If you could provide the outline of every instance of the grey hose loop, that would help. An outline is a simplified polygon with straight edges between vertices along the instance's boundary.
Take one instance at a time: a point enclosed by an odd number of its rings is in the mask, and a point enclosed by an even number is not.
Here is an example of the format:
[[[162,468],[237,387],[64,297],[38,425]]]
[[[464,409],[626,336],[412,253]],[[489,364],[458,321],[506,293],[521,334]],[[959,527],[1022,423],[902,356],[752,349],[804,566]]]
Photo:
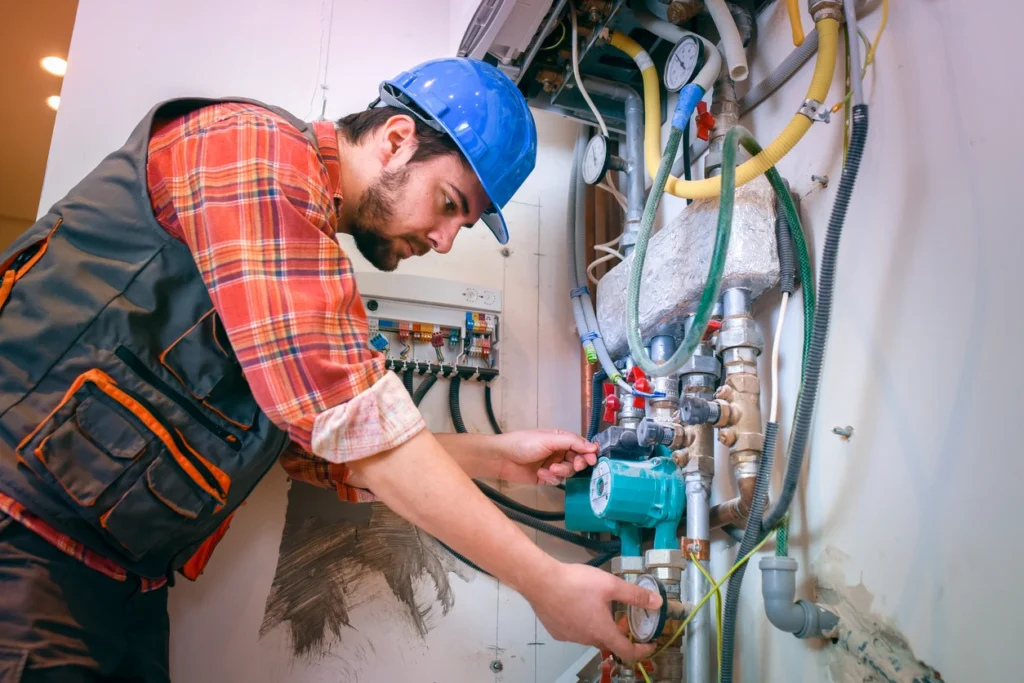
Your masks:
[[[868,105],[855,105],[852,109],[852,131],[850,145],[827,231],[820,267],[817,302],[810,346],[804,372],[804,381],[797,405],[788,461],[782,492],[763,520],[762,528],[769,531],[779,524],[788,511],[797,490],[814,411],[827,339],[834,293],[835,277],[840,239],[862,158],[868,131]]]
[[[748,91],[739,101],[741,116],[755,107],[777,90],[803,66],[818,49],[818,35],[816,30],[812,30],[806,37],[802,45],[794,49],[772,73]]]

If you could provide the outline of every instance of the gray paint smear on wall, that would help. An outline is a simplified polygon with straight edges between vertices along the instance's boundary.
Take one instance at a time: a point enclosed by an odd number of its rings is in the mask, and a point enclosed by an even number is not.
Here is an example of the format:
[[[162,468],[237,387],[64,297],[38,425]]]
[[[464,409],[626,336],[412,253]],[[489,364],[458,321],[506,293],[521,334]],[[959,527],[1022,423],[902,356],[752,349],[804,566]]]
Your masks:
[[[260,631],[261,636],[280,624],[287,624],[295,657],[323,658],[333,645],[343,640],[346,628],[351,628],[350,610],[361,604],[380,599],[397,600],[404,605],[403,613],[421,636],[425,636],[431,627],[430,617],[439,609],[442,616],[448,614],[454,604],[454,597],[448,574],[453,571],[465,579],[469,576],[434,540],[380,504],[354,504],[342,502],[333,491],[293,482],[288,495],[288,506],[278,562]],[[427,596],[415,594],[414,582],[427,577],[434,590]],[[387,590],[381,590],[380,575],[385,579]]]
[[[833,683],[941,683],[943,679],[937,671],[916,657],[907,639],[894,624],[871,611],[873,596],[862,583],[851,585],[846,584],[846,567],[850,559],[844,552],[827,545],[815,565],[817,600],[837,611],[840,617],[839,636],[835,644],[825,649],[829,674]]]

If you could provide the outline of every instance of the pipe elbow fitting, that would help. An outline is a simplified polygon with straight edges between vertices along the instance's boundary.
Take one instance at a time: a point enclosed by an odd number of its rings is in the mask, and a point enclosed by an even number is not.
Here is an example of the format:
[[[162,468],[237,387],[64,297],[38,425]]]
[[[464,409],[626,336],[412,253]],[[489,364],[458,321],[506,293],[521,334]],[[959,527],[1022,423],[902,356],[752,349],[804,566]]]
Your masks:
[[[837,635],[839,616],[829,609],[811,601],[804,600],[794,601],[796,588],[795,579],[798,563],[795,559],[787,557],[766,557],[761,560],[759,565],[762,572],[762,590],[767,618],[777,629],[794,634],[798,638],[831,638]]]

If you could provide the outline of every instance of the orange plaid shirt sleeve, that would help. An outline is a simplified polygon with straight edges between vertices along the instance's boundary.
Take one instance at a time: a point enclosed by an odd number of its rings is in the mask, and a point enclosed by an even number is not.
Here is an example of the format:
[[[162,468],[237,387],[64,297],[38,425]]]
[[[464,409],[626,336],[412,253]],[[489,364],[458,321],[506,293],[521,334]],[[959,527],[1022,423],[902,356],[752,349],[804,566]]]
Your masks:
[[[423,420],[398,378],[384,370],[384,358],[368,345],[368,323],[355,282],[351,262],[336,241],[337,212],[340,207],[338,148],[333,123],[313,123],[319,149],[279,115],[252,104],[214,104],[160,125],[151,137],[147,179],[156,220],[173,236],[188,244],[258,404],[274,423],[287,430],[294,443],[281,460],[291,477],[337,490],[344,500],[363,500],[369,494],[346,487],[348,470],[344,463],[399,446],[425,427]]]

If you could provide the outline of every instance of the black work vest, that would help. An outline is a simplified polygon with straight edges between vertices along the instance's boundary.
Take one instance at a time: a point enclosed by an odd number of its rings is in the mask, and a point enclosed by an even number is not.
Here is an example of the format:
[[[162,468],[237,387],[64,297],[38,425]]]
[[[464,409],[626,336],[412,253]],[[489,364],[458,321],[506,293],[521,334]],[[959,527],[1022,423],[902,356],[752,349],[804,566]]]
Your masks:
[[[270,422],[255,401],[188,248],[160,227],[151,210],[146,173],[148,144],[154,119],[182,114],[219,100],[185,99],[161,103],[147,114],[123,147],[109,156],[0,256],[0,272],[13,286],[0,312],[0,489],[54,528],[142,576],[156,578],[181,568],[252,490],[288,445],[288,435]],[[317,145],[314,133],[302,121],[274,109]]]

